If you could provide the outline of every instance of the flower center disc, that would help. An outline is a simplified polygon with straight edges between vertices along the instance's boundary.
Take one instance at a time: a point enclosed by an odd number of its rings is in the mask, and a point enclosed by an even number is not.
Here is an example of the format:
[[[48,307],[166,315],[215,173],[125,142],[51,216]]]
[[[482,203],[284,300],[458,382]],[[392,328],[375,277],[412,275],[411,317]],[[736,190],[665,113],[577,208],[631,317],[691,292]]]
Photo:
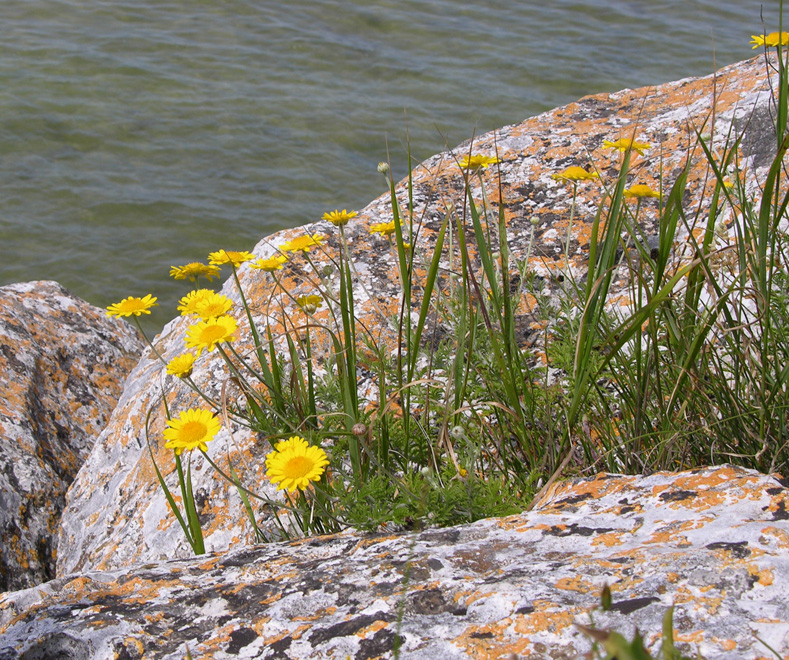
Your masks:
[[[180,439],[184,444],[191,445],[196,445],[200,443],[205,436],[208,428],[202,422],[196,421],[190,421],[183,425],[180,430]]]
[[[221,316],[225,312],[224,305],[220,304],[203,305],[200,310],[204,316],[211,317]]]
[[[200,337],[200,341],[205,344],[211,344],[219,342],[226,336],[226,329],[220,325],[210,325],[202,330]]]
[[[287,478],[292,479],[302,478],[312,471],[314,467],[314,461],[303,456],[297,456],[290,459],[285,466],[283,470]]]

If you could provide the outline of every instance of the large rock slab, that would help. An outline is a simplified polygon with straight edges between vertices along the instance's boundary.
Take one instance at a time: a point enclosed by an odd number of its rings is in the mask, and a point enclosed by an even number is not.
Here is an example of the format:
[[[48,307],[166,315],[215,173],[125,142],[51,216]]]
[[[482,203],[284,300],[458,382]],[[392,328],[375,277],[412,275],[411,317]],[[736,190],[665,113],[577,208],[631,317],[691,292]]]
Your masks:
[[[687,209],[701,209],[702,226],[710,177],[700,148],[693,149],[697,131],[709,134],[716,150],[734,136],[742,137],[739,158],[740,172],[751,191],[764,176],[775,146],[770,107],[773,96],[761,56],[723,69],[714,76],[676,81],[662,86],[592,96],[475,139],[473,153],[501,157],[501,165],[482,172],[492,204],[503,203],[513,261],[528,259],[548,295],[559,285],[568,268],[580,282],[585,272],[592,220],[603,196],[598,186],[580,184],[567,261],[564,249],[572,199],[571,187],[551,177],[570,165],[595,166],[601,172],[614,176],[622,154],[604,147],[604,141],[634,137],[653,146],[643,155],[633,155],[632,181],[658,188],[660,171],[667,190],[689,160]],[[163,364],[149,352],[131,374],[121,402],[72,487],[61,529],[58,575],[79,571],[119,569],[132,563],[186,557],[190,552],[157,484],[145,440],[145,419],[152,409],[150,428],[155,458],[174,485],[171,452],[164,450],[160,435],[164,424],[163,395],[176,413],[198,403],[194,394],[174,378],[165,376]],[[388,240],[370,234],[370,225],[392,220],[391,199],[386,193],[360,212],[345,228],[357,274],[355,297],[361,320],[385,341],[388,329],[385,319],[397,317],[399,306],[398,261]],[[464,180],[458,161],[473,149],[468,142],[449,152],[436,155],[414,168],[414,216],[418,226],[417,259],[428,260],[448,204],[462,209]],[[239,276],[260,327],[270,326],[275,337],[282,338],[288,331],[283,319],[295,317],[293,297],[314,293],[315,273],[297,256],[277,278],[290,297],[273,285],[271,275],[242,266]],[[208,550],[218,551],[253,539],[239,497],[196,456],[193,464]],[[208,448],[212,458],[225,461],[229,451],[244,483],[254,484],[267,494],[264,459],[269,443],[236,428],[232,439],[226,429]],[[270,236],[255,246],[257,256],[270,257],[282,243],[308,231],[327,235],[326,253],[314,249],[311,259],[337,287],[329,256],[338,250],[337,229],[324,222]],[[210,395],[217,398],[228,377],[216,353],[202,355],[192,377]],[[182,352],[188,319],[178,318],[168,324],[156,341],[157,350],[168,360]],[[534,325],[536,299],[525,295],[519,310],[526,335]],[[640,212],[645,232],[655,234],[656,200],[645,201]],[[239,333],[236,350],[251,354],[250,332],[243,314],[238,311]],[[734,230],[731,217],[718,229],[722,239]],[[480,182],[470,177],[474,198],[481,200]],[[408,195],[403,183],[398,188],[402,206],[407,207]],[[232,281],[222,291],[239,303]],[[685,237],[680,235],[677,252],[682,253]],[[214,248],[242,249],[246,246],[226,245]]]
[[[138,359],[142,347],[141,338],[127,323],[107,318],[104,312],[75,297],[56,282],[39,281],[0,287],[0,373],[2,377],[2,394],[0,398],[0,528],[3,534],[0,549],[0,590],[21,589],[54,578],[55,572],[57,531],[66,491],[92,447],[93,442],[105,425],[120,394],[125,378]]]
[[[553,486],[532,512],[455,527],[389,536],[348,534],[234,549],[224,553],[190,559],[134,566],[111,572],[86,572],[58,578],[44,585],[0,597],[0,659],[103,660],[107,658],[184,660],[188,650],[193,658],[391,659],[397,634],[402,637],[401,657],[416,660],[467,658],[576,658],[589,649],[589,642],[575,624],[589,625],[591,612],[597,627],[610,627],[630,637],[636,624],[653,650],[659,643],[662,616],[673,603],[676,642],[687,655],[726,660],[772,657],[762,641],[783,655],[789,653],[789,492],[780,479],[729,465],[674,474],[658,473],[648,476],[603,475]],[[611,585],[614,606],[609,613],[594,611],[604,584]]]

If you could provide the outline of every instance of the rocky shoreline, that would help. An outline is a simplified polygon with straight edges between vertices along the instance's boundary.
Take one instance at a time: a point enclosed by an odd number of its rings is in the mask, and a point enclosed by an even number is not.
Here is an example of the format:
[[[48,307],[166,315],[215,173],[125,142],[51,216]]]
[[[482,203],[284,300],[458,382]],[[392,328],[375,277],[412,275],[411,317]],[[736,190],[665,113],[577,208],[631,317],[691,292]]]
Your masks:
[[[192,467],[201,484],[207,556],[194,558],[173,521],[151,465],[144,433],[148,410],[165,396],[173,407],[187,407],[195,394],[164,376],[162,364],[127,325],[74,298],[54,282],[1,287],[0,362],[4,360],[2,509],[4,532],[0,572],[0,658],[184,658],[187,647],[194,657],[317,658],[321,657],[390,658],[397,634],[403,636],[402,657],[576,657],[589,647],[575,623],[586,624],[604,583],[613,585],[615,609],[595,622],[657,633],[666,607],[677,604],[676,627],[687,652],[718,658],[769,657],[756,635],[781,653],[789,653],[789,610],[783,598],[789,582],[787,490],[780,477],[727,466],[639,477],[606,475],[554,486],[529,513],[452,528],[391,536],[351,534],[262,546],[254,544],[238,496],[199,459]],[[527,259],[548,293],[557,290],[564,267],[583,279],[592,220],[600,200],[579,189],[567,263],[564,252],[570,200],[566,187],[551,176],[569,166],[613,168],[616,156],[604,148],[604,140],[634,137],[655,147],[633,163],[639,184],[657,185],[659,167],[670,180],[690,161],[687,205],[704,205],[705,160],[692,152],[696,129],[721,145],[732,132],[742,136],[742,162],[748,186],[756,186],[774,156],[770,88],[763,58],[753,58],[703,78],[682,80],[658,87],[592,96],[475,139],[473,152],[499,156],[499,174],[512,259]],[[397,298],[397,263],[389,245],[369,232],[370,225],[391,220],[391,201],[387,194],[369,204],[346,228],[358,275],[358,310],[369,325]],[[414,196],[423,250],[429,254],[447,202],[464,195],[457,160],[470,151],[468,142],[422,163],[414,169]],[[276,297],[265,274],[242,267],[239,277],[256,316],[275,325],[294,303]],[[238,427],[233,451],[249,466],[245,481],[265,483],[262,455],[253,435]],[[176,317],[155,340],[156,349],[168,360],[181,352],[187,321]],[[217,396],[220,359],[209,353],[195,365],[193,380]],[[270,257],[277,246],[307,231],[330,233],[330,227],[318,224],[269,236],[254,247],[257,257]],[[297,263],[289,263],[279,281],[295,295],[311,294],[309,279]],[[540,330],[528,305],[522,311],[524,334]],[[226,431],[209,451],[224,454],[230,441]],[[163,417],[151,417],[152,432],[161,432]],[[162,450],[155,455],[161,466],[173,460]],[[251,347],[247,328],[238,349]],[[623,282],[619,304],[629,304]],[[230,283],[223,293],[238,299]]]

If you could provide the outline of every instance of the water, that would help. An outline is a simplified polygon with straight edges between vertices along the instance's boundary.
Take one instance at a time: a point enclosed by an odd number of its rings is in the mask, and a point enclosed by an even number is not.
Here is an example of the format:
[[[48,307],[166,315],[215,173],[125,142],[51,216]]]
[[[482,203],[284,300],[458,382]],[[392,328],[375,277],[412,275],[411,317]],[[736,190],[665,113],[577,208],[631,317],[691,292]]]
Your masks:
[[[174,306],[186,286],[168,278],[169,266],[203,259],[215,249],[248,249],[269,232],[314,221],[333,208],[361,208],[384,190],[375,165],[390,153],[396,177],[404,175],[406,126],[416,161],[471,137],[587,95],[710,73],[717,67],[750,57],[749,34],[761,33],[760,2],[749,0],[490,0],[484,4],[465,0],[87,0],[2,0],[0,11],[0,239],[5,257],[0,262],[0,284],[37,279],[55,279],[99,307],[131,295],[158,294],[162,305],[147,323],[153,331],[175,315]],[[777,29],[777,1],[764,7],[767,30]]]

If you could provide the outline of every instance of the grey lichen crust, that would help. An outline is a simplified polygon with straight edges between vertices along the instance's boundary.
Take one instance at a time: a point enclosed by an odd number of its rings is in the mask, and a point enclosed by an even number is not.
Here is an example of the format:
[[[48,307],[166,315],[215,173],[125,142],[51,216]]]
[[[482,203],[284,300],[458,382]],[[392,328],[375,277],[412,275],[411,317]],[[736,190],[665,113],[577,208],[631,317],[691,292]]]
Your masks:
[[[45,585],[0,597],[0,659],[54,657],[84,660],[113,657],[182,660],[188,650],[193,658],[390,658],[399,635],[403,658],[419,660],[504,657],[575,658],[590,645],[575,623],[588,624],[603,584],[611,584],[614,604],[610,613],[593,612],[595,623],[631,635],[635,624],[654,647],[665,610],[674,603],[676,639],[682,650],[709,658],[739,660],[767,655],[756,635],[780,652],[789,652],[789,529],[787,509],[789,492],[778,479],[728,465],[680,473],[657,473],[648,477],[605,475],[554,487],[532,512],[460,526],[392,536],[340,535],[238,549],[224,553],[109,572],[64,576]]]
[[[55,282],[39,281],[0,287],[0,372],[2,376],[2,395],[0,399],[0,528],[3,534],[0,549],[0,590],[25,588],[54,577],[58,526],[68,486],[72,482],[116,404],[127,375],[140,356],[142,341],[128,323],[106,318],[105,312],[79,299]]]

